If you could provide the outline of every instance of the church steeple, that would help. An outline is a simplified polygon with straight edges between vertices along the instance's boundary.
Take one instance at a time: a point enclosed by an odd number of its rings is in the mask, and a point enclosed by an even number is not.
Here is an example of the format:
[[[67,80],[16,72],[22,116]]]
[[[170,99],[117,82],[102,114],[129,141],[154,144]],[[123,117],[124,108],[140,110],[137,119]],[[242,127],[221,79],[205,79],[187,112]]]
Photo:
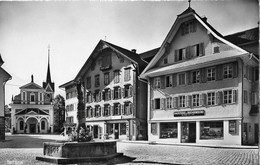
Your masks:
[[[50,68],[50,46],[48,46],[48,63],[47,72],[46,83],[51,83],[51,79]]]

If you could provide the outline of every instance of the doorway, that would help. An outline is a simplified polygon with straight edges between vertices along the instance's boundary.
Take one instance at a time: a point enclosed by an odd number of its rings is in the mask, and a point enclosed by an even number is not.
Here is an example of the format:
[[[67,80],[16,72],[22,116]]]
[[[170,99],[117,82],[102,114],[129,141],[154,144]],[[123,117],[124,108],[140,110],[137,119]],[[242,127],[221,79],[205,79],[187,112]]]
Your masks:
[[[98,138],[98,127],[99,126],[95,125],[93,127],[93,134],[94,138]]]
[[[30,133],[36,133],[36,124],[30,124],[29,127]]]
[[[114,130],[115,139],[119,139],[119,124],[117,123],[115,123],[115,132]]]
[[[196,143],[196,122],[185,122],[181,123],[181,130],[182,128],[181,133],[182,133],[181,136],[181,143]]]

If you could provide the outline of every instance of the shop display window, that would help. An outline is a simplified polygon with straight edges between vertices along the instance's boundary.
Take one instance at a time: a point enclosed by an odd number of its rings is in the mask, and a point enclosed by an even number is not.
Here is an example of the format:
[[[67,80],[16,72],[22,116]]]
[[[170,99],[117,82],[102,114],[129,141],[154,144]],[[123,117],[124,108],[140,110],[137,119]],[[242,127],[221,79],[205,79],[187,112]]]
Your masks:
[[[177,138],[177,132],[178,134],[177,127],[177,122],[173,123],[173,122],[171,123],[160,123],[160,138]]]
[[[126,123],[120,123],[120,135],[126,135]]]
[[[223,139],[223,121],[209,121],[205,122],[201,122],[201,130],[200,139]]]

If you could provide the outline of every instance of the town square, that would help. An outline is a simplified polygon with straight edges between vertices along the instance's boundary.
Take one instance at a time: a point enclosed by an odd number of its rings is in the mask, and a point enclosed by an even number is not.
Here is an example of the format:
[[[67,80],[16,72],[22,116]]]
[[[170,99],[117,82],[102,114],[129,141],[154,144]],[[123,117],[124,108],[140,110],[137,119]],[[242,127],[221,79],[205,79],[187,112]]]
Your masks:
[[[0,164],[235,164],[259,164],[259,17],[259,3],[255,0],[233,0],[215,1],[183,0],[179,1],[78,1],[0,2],[0,80],[2,84],[0,90]]]

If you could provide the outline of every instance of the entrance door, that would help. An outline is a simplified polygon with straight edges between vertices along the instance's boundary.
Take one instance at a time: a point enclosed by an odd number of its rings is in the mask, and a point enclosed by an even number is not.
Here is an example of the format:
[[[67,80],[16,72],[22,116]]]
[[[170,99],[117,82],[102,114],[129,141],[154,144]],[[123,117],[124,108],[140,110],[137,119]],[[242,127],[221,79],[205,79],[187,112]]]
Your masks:
[[[29,125],[30,133],[36,133],[36,124],[31,124]]]
[[[255,144],[258,144],[259,142],[259,125],[257,124],[255,124],[255,132],[254,130],[255,136]]]
[[[98,138],[98,127],[99,126],[95,125],[93,127],[93,134],[94,138]]]
[[[182,131],[181,137],[181,141],[182,143],[186,143],[190,142],[191,143],[195,143],[196,141],[196,123],[194,122],[185,122],[181,123],[181,130],[182,128],[181,133]]]
[[[115,123],[115,132],[114,130],[115,135],[115,139],[119,139],[119,124],[117,123]]]

